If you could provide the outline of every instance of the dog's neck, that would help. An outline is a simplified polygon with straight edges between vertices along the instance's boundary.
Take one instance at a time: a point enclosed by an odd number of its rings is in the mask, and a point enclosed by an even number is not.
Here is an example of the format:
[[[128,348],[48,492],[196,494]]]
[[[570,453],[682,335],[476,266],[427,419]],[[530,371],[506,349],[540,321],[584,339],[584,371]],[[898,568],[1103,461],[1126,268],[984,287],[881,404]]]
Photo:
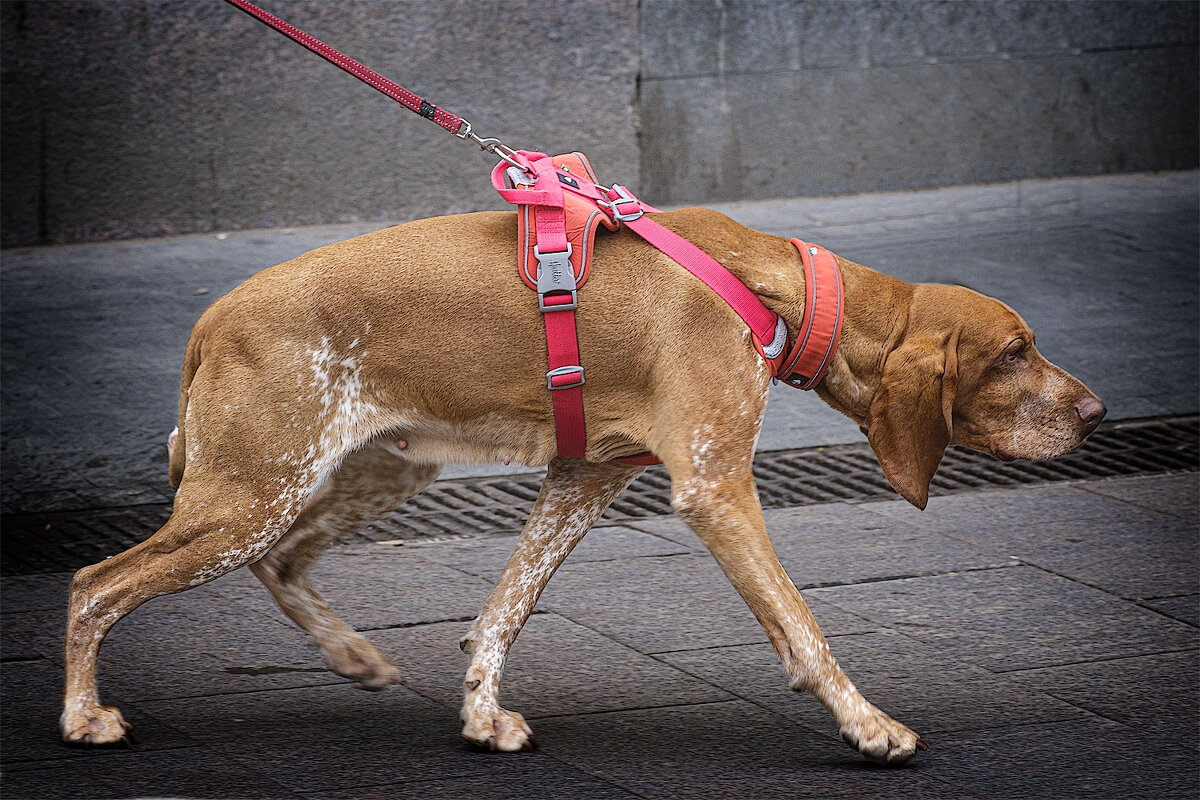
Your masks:
[[[840,343],[821,383],[814,389],[827,404],[862,425],[881,379],[884,361],[904,335],[914,286],[838,257],[844,285],[845,304]],[[715,212],[692,210],[663,213],[659,220],[712,255],[758,296],[769,309],[783,316],[792,336],[801,327],[805,290],[800,254],[788,239],[750,230]]]
[[[818,395],[830,406],[861,425],[865,422],[870,404],[880,383],[885,359],[902,337],[907,325],[907,310],[911,304],[913,292],[912,285],[838,257],[838,262],[842,272],[845,291],[845,305],[843,327],[840,343],[824,379],[816,388]]]

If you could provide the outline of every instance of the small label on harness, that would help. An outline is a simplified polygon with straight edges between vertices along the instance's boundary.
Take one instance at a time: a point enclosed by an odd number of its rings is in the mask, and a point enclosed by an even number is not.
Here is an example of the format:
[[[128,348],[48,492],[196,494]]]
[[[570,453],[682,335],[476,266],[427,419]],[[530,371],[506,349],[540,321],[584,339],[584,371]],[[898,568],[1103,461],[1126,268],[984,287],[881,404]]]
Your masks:
[[[563,184],[571,187],[577,189],[579,188],[579,184],[576,180],[569,176],[558,172],[558,180]]]

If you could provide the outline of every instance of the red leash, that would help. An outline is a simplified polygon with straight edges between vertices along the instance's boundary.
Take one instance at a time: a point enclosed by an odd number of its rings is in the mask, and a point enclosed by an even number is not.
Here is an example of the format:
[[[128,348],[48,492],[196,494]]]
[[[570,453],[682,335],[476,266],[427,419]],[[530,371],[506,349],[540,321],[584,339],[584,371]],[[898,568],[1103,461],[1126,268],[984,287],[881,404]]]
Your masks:
[[[225,0],[232,5],[316,54],[417,114],[432,121],[459,138],[472,140],[487,152],[493,153],[512,165],[525,170],[525,166],[512,158],[513,151],[494,138],[481,138],[473,133],[471,124],[466,120],[427,101],[359,62],[272,14],[245,0]]]

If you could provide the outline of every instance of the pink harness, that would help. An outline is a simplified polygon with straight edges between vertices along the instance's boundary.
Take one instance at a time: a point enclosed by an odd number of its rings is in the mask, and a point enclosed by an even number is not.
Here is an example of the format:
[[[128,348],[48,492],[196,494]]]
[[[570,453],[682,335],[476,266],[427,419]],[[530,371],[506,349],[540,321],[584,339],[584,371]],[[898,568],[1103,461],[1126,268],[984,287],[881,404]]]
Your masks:
[[[740,316],[753,334],[754,346],[767,362],[773,377],[796,388],[810,389],[819,384],[837,346],[844,308],[841,275],[834,257],[826,249],[792,238],[803,259],[806,292],[803,322],[788,348],[788,331],[782,318],[768,309],[755,294],[709,254],[646,216],[659,210],[640,202],[624,186],[600,187],[586,158],[580,152],[552,158],[542,153],[517,151],[512,159],[497,164],[492,173],[492,184],[504,199],[518,207],[519,268],[523,281],[537,293],[546,328],[548,355],[547,388],[552,392],[559,457],[585,458],[586,436],[583,403],[584,368],[580,361],[574,311],[578,305],[578,291],[587,279],[596,231],[601,224],[615,232],[622,223],[705,283]],[[617,461],[646,465],[660,462],[651,453]]]

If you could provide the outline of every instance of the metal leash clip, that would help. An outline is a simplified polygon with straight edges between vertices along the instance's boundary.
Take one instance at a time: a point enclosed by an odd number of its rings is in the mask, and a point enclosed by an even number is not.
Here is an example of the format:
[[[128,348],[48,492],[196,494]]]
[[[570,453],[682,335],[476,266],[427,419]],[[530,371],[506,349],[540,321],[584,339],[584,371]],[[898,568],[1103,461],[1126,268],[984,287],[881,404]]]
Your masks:
[[[497,156],[504,161],[528,174],[533,174],[532,167],[517,160],[515,151],[503,144],[499,139],[492,137],[482,138],[475,134],[469,121],[463,119],[459,130],[455,135],[459,138],[472,141],[479,145],[480,149]]]

